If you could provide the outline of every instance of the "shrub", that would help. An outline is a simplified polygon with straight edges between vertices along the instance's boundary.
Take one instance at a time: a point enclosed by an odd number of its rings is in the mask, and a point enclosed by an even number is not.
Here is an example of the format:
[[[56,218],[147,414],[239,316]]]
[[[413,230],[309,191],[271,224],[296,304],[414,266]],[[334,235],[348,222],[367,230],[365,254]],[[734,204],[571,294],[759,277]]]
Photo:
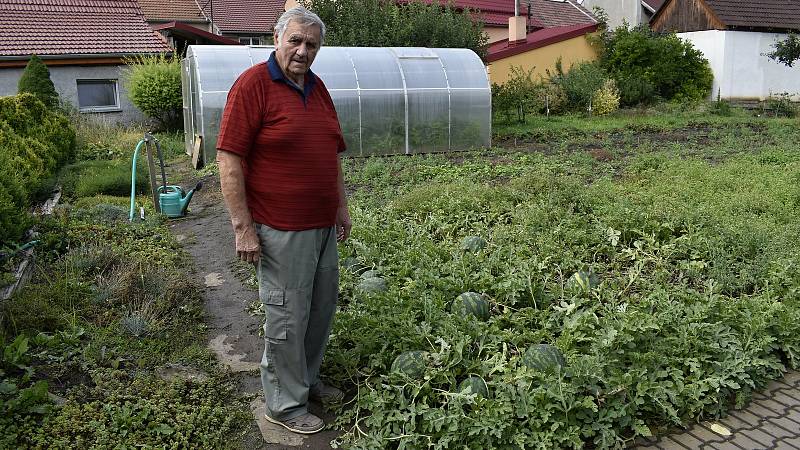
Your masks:
[[[563,113],[567,105],[566,93],[560,85],[544,80],[536,86],[535,93],[539,112],[545,114],[558,114]]]
[[[100,194],[123,197],[129,196],[131,189],[131,159],[85,161],[73,164],[64,168],[62,175],[62,192],[65,197],[75,199],[86,197],[92,197]],[[147,166],[141,157],[137,162],[136,185],[137,194],[145,193],[149,186]]]
[[[613,79],[607,79],[601,88],[596,91],[593,99],[592,112],[595,115],[606,115],[615,111],[619,108],[620,98],[619,92]]]
[[[560,86],[563,90],[565,94],[567,102],[567,108],[571,110],[587,110],[594,94],[602,87],[608,77],[607,73],[603,69],[597,62],[584,62],[573,66],[568,72],[564,73],[560,60],[556,64],[556,74],[551,77],[552,82]]]
[[[32,55],[22,74],[18,83],[18,93],[31,93],[48,107],[56,107],[59,103],[59,97],[52,82],[48,68],[37,55]]]
[[[0,181],[0,209],[2,213],[0,221],[0,245],[18,240],[30,222],[27,211],[30,203],[40,197],[44,188],[51,185],[50,180],[56,170],[73,156],[75,144],[75,133],[66,118],[60,113],[48,111],[45,105],[32,94],[28,93],[15,96],[0,98]]]
[[[674,34],[657,34],[645,26],[630,28],[624,25],[604,35],[600,64],[622,87],[624,104],[631,105],[650,102],[656,95],[668,100],[700,100],[709,95],[714,76],[707,61],[699,50],[695,49],[690,42],[679,38]]]
[[[536,109],[537,99],[535,89],[536,85],[532,78],[533,68],[526,70],[521,67],[511,65],[511,78],[501,85],[495,84],[492,85],[492,103],[493,110],[501,114],[505,117],[506,121],[510,121],[512,117],[516,116],[517,121],[521,123],[525,123],[525,117]]]
[[[182,113],[181,69],[179,57],[160,55],[142,56],[130,59],[126,61],[129,66],[125,76],[128,86],[128,95],[134,105],[157,122],[162,129],[173,130],[182,128]]]

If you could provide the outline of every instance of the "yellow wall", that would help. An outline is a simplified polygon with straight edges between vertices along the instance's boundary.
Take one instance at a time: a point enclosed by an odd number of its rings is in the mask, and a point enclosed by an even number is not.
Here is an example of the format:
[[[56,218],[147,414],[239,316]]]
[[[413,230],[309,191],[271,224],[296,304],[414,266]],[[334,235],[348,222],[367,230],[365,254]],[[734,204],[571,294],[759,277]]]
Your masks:
[[[594,61],[597,57],[596,52],[589,44],[585,36],[579,36],[567,40],[525,52],[489,63],[488,69],[491,82],[501,84],[509,79],[511,66],[520,66],[527,70],[535,66],[533,73],[534,80],[538,80],[539,76],[547,77],[546,69],[553,73],[557,59],[561,56],[563,69],[567,71],[573,64],[584,61]]]

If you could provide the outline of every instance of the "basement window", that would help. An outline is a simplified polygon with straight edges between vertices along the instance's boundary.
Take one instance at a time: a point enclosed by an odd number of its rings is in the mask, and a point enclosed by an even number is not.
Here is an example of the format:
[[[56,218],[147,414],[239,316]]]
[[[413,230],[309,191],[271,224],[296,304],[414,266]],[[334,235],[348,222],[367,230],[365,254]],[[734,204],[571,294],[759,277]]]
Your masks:
[[[115,79],[78,79],[77,86],[79,109],[82,112],[97,112],[120,111],[118,81]]]

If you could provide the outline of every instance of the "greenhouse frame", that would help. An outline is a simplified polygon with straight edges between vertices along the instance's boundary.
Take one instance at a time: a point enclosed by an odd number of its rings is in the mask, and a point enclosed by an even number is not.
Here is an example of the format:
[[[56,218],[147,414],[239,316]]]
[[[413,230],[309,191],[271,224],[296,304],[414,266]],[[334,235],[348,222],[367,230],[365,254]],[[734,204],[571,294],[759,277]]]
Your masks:
[[[467,49],[439,49],[400,47],[322,47],[311,68],[325,83],[334,102],[348,149],[347,155],[358,156],[456,151],[489,146],[491,137],[491,91],[485,65],[475,53]],[[267,60],[274,46],[189,46],[182,65],[183,108],[186,152],[195,155],[196,165],[213,162],[216,154],[216,144],[221,117],[229,89],[240,74],[251,66]]]

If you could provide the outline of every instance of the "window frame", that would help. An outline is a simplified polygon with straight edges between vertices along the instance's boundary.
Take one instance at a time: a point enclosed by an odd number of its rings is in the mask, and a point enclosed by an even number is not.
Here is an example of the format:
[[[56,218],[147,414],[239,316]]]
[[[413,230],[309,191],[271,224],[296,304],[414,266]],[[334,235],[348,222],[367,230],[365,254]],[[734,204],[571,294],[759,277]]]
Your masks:
[[[238,39],[240,44],[243,45],[250,45],[254,46],[263,45],[262,42],[262,38],[259,36],[239,36]],[[241,42],[247,39],[248,43]],[[252,42],[255,40],[259,41],[256,43]]]
[[[76,78],[76,96],[79,112],[83,113],[106,112],[117,112],[122,111],[120,100],[119,80],[115,78]],[[98,84],[98,82],[104,82],[112,84],[114,88],[114,105],[94,106],[81,106],[79,87],[82,84]]]

